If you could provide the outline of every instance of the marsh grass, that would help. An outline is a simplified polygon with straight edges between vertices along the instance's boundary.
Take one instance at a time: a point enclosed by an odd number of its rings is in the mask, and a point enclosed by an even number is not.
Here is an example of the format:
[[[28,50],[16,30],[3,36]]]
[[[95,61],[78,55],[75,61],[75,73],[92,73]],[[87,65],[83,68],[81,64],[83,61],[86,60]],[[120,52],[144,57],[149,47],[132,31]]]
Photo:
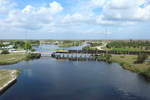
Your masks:
[[[8,54],[0,54],[0,65],[4,65],[13,64],[17,63],[25,59],[26,58],[26,54],[22,53],[12,53]]]
[[[150,78],[150,63],[146,62],[145,62],[141,64],[135,64],[134,62],[136,61],[137,57],[137,55],[112,55],[112,61],[118,63],[125,69],[129,70],[133,72],[135,72],[142,75]]]

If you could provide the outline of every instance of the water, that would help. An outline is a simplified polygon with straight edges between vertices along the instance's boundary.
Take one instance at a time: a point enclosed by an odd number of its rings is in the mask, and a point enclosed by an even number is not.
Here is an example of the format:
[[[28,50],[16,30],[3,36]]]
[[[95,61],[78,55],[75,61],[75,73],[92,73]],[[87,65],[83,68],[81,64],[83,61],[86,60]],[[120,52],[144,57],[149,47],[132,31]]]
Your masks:
[[[53,58],[49,57],[43,57],[39,59],[27,62],[23,61],[14,65],[0,66],[0,69],[12,69],[21,68],[22,72],[17,81],[17,82],[2,95],[0,96],[0,100],[150,100],[150,82],[147,81],[143,78],[136,74],[126,70],[122,69],[119,65],[115,63],[111,64],[107,64],[103,62],[91,61],[82,61],[84,62],[78,61],[59,61]]]

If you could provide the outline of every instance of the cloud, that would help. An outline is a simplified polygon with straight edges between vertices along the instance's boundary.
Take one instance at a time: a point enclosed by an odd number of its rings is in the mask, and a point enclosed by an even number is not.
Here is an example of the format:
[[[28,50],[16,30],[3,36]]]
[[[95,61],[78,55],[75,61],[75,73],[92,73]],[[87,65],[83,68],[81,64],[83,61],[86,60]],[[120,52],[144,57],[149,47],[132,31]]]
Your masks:
[[[69,14],[65,15],[62,21],[63,23],[72,24],[84,24],[82,23],[86,24],[84,23],[90,23],[92,20],[92,15],[85,15],[81,13],[74,13],[71,15]]]
[[[145,3],[145,0],[141,0],[139,3],[139,0],[112,0],[108,2],[106,3],[108,4],[104,5],[102,12],[97,18],[97,20],[96,20],[98,24],[115,25],[132,25],[142,22],[146,21],[150,21],[150,5],[149,5],[142,8],[143,7],[139,7]]]
[[[49,7],[42,6],[40,7],[34,7],[30,5],[28,5],[23,9],[22,10],[18,9],[11,10],[8,14],[8,17],[2,22],[7,25],[15,28],[19,28],[29,30],[39,30],[43,28],[44,27],[46,27],[46,25],[52,25],[52,24],[54,21],[54,17],[63,10],[63,7],[58,3],[54,1],[55,2],[50,3],[49,6]]]
[[[51,14],[56,14],[62,11],[63,9],[63,8],[60,4],[55,1],[49,4],[50,6],[50,10]]]
[[[107,0],[91,0],[91,1],[94,6],[101,7],[105,4]]]
[[[15,3],[10,0],[0,0],[0,14],[5,14],[9,12],[9,10],[11,10],[15,5],[16,7],[16,3]]]

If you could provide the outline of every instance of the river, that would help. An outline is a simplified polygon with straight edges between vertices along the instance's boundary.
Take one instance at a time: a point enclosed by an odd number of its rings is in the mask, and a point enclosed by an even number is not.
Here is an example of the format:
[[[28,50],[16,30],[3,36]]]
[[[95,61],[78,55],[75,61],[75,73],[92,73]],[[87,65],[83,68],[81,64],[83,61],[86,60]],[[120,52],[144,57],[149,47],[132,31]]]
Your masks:
[[[0,69],[14,69],[18,68],[22,69],[21,75],[18,77],[17,82],[4,93],[0,96],[0,100],[150,100],[150,82],[149,82],[142,77],[136,74],[129,71],[125,70],[119,65],[115,63],[109,64],[103,62],[93,61],[72,61],[66,60],[62,61],[49,57],[41,57],[41,58],[37,60],[27,61],[29,62],[23,61],[16,64],[4,66],[0,66]]]

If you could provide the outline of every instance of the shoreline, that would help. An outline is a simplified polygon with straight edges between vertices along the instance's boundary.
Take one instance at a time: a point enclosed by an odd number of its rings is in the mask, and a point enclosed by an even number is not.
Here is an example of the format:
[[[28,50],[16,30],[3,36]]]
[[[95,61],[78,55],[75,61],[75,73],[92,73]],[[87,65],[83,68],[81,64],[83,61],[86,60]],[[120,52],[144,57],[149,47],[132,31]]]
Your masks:
[[[0,88],[0,94],[1,94],[6,90],[12,85],[15,83],[20,73],[20,71],[19,70],[0,70],[1,71],[2,71],[3,74],[4,72],[9,76],[5,77],[6,76],[2,75],[6,78],[2,79],[4,78],[0,79],[0,81],[4,81],[4,80],[7,82],[1,83]],[[4,79],[8,78],[7,81]]]
[[[37,53],[36,54],[32,53],[24,54],[26,53],[10,53],[12,54],[8,54],[4,55],[0,54],[0,60],[1,58],[0,65],[7,65],[16,64],[22,61],[27,60],[33,59],[37,59],[41,57],[41,54]]]
[[[128,70],[137,74],[143,76],[148,79],[150,79],[150,64],[146,62],[145,62],[142,64],[135,64],[132,62],[136,60],[134,58],[135,56],[134,55],[130,56],[131,55],[126,55],[125,56],[125,58],[121,58],[123,56],[125,55],[123,55],[115,55],[115,56],[119,56],[118,57],[114,57],[114,54],[113,56],[111,56],[115,58],[112,58],[112,62],[119,64],[124,70]],[[120,58],[119,57],[120,56]]]

